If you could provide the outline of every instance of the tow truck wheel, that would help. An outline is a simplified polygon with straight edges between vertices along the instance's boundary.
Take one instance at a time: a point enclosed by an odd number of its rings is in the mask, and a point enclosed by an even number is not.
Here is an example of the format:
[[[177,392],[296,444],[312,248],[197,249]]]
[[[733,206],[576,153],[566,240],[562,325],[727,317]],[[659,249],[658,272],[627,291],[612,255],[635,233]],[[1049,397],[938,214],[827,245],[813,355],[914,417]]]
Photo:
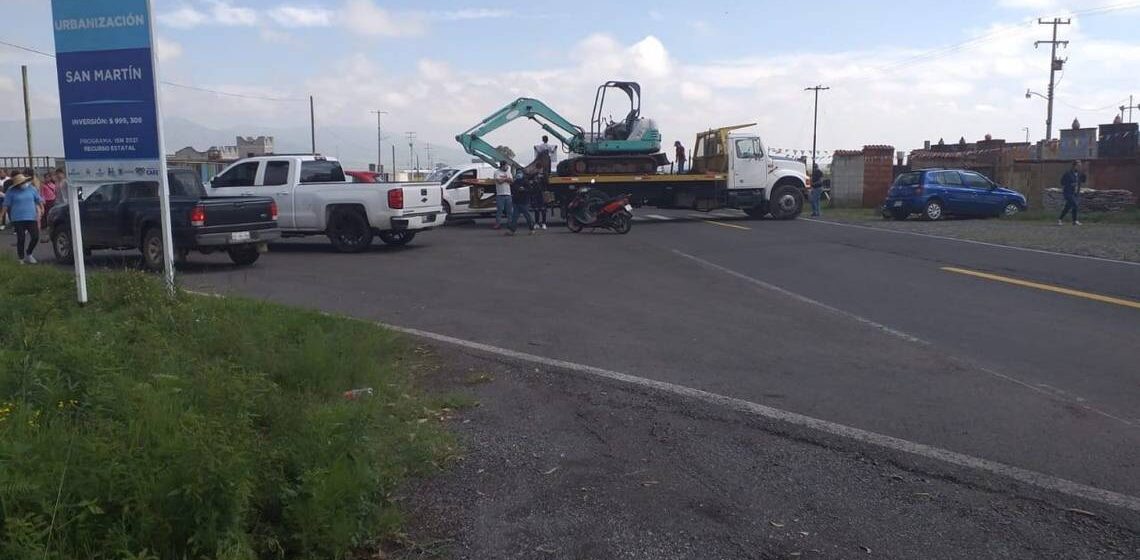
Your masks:
[[[773,188],[769,203],[769,211],[774,219],[785,220],[792,219],[798,216],[802,211],[804,197],[799,187],[784,182],[783,184],[778,184]]]
[[[744,212],[750,217],[754,219],[760,219],[764,217],[768,212],[766,205],[761,204],[756,206],[749,208],[744,209]]]

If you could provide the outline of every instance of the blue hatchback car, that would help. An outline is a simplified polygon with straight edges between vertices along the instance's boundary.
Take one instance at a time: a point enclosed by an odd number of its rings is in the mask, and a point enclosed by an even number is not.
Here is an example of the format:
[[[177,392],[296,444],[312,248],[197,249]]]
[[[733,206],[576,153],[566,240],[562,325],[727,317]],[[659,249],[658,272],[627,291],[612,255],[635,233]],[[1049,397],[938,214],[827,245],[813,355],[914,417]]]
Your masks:
[[[949,215],[991,217],[1010,216],[1028,208],[1025,196],[1014,190],[999,186],[981,174],[973,171],[956,169],[924,169],[901,173],[891,187],[882,210],[883,218],[903,220],[913,214],[919,214],[926,220],[938,220]]]

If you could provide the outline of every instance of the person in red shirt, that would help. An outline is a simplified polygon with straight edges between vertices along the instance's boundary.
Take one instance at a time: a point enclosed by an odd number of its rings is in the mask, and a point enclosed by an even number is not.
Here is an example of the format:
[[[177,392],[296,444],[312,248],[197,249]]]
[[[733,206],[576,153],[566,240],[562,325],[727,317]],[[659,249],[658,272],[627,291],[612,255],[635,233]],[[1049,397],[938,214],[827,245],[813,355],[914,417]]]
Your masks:
[[[46,225],[47,212],[52,208],[56,201],[58,196],[58,185],[56,184],[54,174],[49,172],[44,174],[40,187],[40,192],[44,205],[43,214],[41,222],[41,226]]]

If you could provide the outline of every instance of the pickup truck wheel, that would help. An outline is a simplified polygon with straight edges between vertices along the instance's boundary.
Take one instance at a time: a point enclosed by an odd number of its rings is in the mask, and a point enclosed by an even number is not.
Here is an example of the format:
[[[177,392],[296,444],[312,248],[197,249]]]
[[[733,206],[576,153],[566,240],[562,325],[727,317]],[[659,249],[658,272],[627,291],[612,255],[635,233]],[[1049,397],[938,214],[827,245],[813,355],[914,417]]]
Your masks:
[[[413,231],[383,231],[379,233],[380,240],[389,246],[404,246],[411,242],[415,237],[417,232]]]
[[[357,253],[367,250],[373,240],[373,232],[366,219],[356,211],[346,210],[337,210],[331,217],[328,229],[328,236],[334,248],[338,251],[344,253]]]
[[[62,264],[72,264],[74,261],[74,256],[70,228],[66,226],[54,227],[51,236],[51,243],[56,262]]]
[[[152,227],[144,233],[140,247],[144,267],[153,271],[161,271],[164,266],[163,243],[161,232],[158,227]]]
[[[769,201],[769,210],[773,218],[779,220],[786,220],[796,218],[802,211],[804,198],[800,187],[785,183],[783,184],[777,184],[773,189]]]
[[[228,249],[228,254],[232,262],[240,266],[248,266],[253,264],[260,258],[260,253],[255,245],[247,245],[245,246],[236,247]]]

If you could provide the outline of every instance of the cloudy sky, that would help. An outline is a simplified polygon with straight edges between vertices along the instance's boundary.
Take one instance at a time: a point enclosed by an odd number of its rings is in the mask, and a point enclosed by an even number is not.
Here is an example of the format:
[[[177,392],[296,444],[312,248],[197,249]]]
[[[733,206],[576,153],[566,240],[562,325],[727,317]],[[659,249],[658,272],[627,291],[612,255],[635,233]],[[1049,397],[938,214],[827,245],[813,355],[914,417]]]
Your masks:
[[[668,144],[677,138],[689,145],[697,129],[754,121],[771,146],[792,149],[811,146],[812,97],[802,89],[820,83],[832,87],[820,97],[820,149],[856,148],[865,144],[890,144],[904,150],[921,146],[923,139],[976,140],[988,133],[1012,140],[1044,136],[1045,101],[1025,98],[1025,89],[1046,92],[1049,62],[1046,46],[1036,51],[1032,41],[1047,38],[1051,28],[1036,24],[1036,16],[1073,16],[1073,25],[1061,27],[1061,38],[1073,41],[1060,55],[1069,59],[1058,89],[1056,124],[1066,128],[1076,116],[1086,126],[1110,121],[1130,93],[1140,94],[1140,2],[1042,0],[869,2],[653,1],[578,0],[574,2],[321,0],[154,0],[163,80],[253,97],[243,98],[169,86],[162,88],[166,113],[215,128],[239,126],[256,135],[259,127],[307,126],[307,95],[316,96],[318,123],[375,130],[374,108],[389,111],[382,123],[390,138],[414,130],[423,141],[454,148],[453,136],[518,96],[539,97],[574,122],[587,124],[596,85],[609,79],[638,80],[644,85],[644,114],[657,120]],[[20,120],[19,65],[31,66],[35,115],[59,114],[52,59],[0,45],[0,120]],[[1,40],[49,52],[53,50],[49,0],[3,0],[6,25]],[[519,149],[532,145],[540,132],[533,123],[519,121],[491,138]]]

